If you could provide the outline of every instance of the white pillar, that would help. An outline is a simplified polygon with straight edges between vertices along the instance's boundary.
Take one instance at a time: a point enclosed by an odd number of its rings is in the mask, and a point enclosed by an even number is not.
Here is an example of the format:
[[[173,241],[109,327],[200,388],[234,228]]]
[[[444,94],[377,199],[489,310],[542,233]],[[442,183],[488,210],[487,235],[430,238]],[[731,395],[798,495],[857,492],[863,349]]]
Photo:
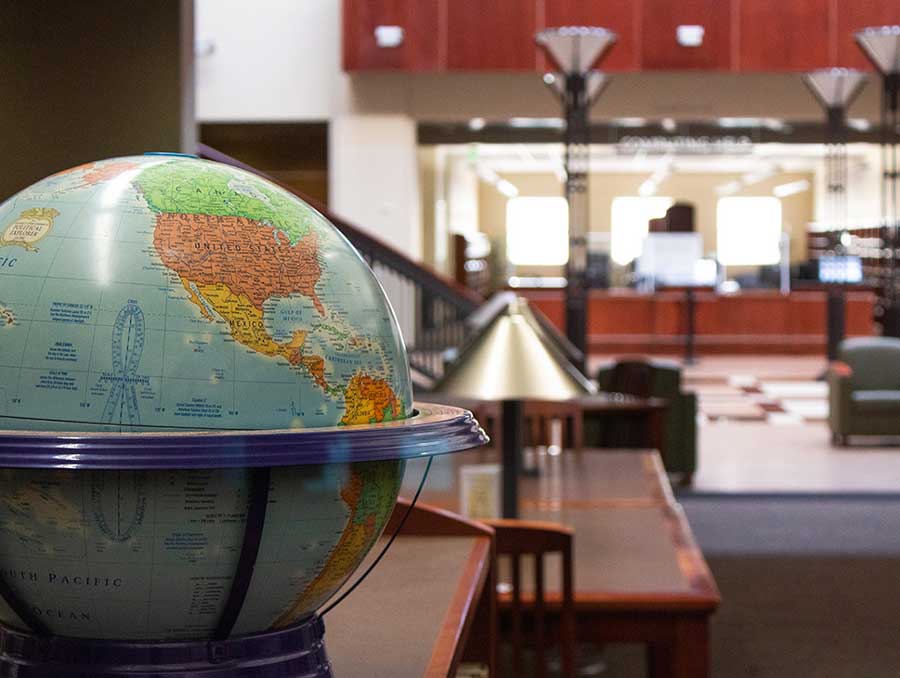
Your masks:
[[[345,115],[334,118],[329,127],[329,206],[334,212],[417,261],[422,260],[422,239],[420,198],[415,121],[404,115]]]

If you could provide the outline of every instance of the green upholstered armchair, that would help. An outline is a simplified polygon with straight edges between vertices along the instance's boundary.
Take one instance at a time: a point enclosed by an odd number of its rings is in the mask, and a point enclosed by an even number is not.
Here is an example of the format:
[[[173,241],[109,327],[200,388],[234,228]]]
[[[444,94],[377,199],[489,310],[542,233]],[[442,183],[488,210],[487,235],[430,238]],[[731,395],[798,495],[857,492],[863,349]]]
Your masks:
[[[615,383],[617,362],[600,367],[597,376],[599,390],[610,392],[625,392],[638,396],[664,399],[669,403],[663,425],[663,443],[660,452],[665,467],[668,472],[681,474],[683,483],[690,483],[697,466],[697,394],[681,391],[681,367],[677,363],[659,360],[644,361],[647,366],[643,376],[624,385]],[[584,446],[597,446],[597,442],[606,438],[602,427],[615,424],[608,418],[592,418],[586,415],[583,425]],[[635,362],[631,360],[622,362]]]
[[[845,340],[839,347],[839,361],[832,363],[828,372],[829,394],[829,423],[834,445],[847,445],[849,435],[900,435],[900,339],[884,337],[862,337]]]

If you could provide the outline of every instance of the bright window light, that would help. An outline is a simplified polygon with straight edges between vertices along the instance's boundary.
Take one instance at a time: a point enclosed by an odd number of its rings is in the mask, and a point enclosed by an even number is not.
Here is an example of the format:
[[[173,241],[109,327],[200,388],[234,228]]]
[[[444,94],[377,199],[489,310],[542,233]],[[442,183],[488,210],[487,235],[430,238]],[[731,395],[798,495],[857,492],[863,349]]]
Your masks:
[[[781,201],[774,197],[722,197],[717,202],[717,252],[719,261],[724,265],[768,265],[778,263],[781,255],[780,248],[782,225]]]
[[[568,206],[566,200],[560,197],[519,197],[508,200],[506,216],[507,259],[515,265],[553,266],[567,264],[569,250],[568,235]]]
[[[611,214],[611,257],[616,264],[626,265],[642,254],[643,242],[647,235],[649,220],[665,216],[665,212],[673,203],[673,198],[657,196],[643,197],[620,196],[613,199]]]

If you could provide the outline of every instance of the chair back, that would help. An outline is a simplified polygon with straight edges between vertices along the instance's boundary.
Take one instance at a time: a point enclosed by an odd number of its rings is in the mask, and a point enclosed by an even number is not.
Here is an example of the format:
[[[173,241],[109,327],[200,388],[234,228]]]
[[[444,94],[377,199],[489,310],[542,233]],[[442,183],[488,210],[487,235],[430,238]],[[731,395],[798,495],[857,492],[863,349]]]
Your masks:
[[[555,523],[512,520],[490,520],[484,522],[495,530],[497,560],[508,558],[510,562],[510,638],[512,647],[511,676],[523,676],[524,650],[529,645],[535,650],[535,658],[532,675],[538,678],[546,678],[546,651],[550,637],[545,590],[545,555],[560,554],[562,563],[560,589],[558,637],[559,641],[562,678],[575,678],[575,626],[573,586],[573,564],[572,555],[573,533],[570,528]],[[533,583],[523,587],[524,558],[533,558]],[[532,620],[532,642],[526,644],[524,628],[526,616]],[[526,608],[525,591],[533,592],[533,604]]]
[[[900,339],[888,337],[858,337],[842,341],[839,351],[840,359],[852,368],[851,387],[855,390],[900,390]]]
[[[650,398],[652,393],[654,369],[652,364],[644,360],[619,360],[613,367],[607,390],[611,392],[627,394],[642,398]]]
[[[473,521],[454,513],[418,501],[410,510],[410,500],[399,497],[385,529],[385,535],[392,535],[400,528],[400,536],[443,537],[490,537],[492,546],[491,565],[485,588],[477,604],[467,635],[462,660],[468,662],[478,662],[486,665],[490,676],[496,675],[497,657],[497,616],[496,579],[497,575],[495,534],[493,528],[483,523]],[[399,528],[405,515],[407,520]]]

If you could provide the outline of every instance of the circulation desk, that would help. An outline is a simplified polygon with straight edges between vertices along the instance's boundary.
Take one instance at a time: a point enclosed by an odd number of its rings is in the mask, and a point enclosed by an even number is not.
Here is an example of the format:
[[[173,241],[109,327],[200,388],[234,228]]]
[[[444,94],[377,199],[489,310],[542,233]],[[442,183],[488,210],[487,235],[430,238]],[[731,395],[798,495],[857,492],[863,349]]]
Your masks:
[[[713,354],[717,353],[824,354],[826,345],[826,292],[822,290],[800,290],[784,295],[776,290],[750,290],[731,295],[721,295],[711,290],[694,291],[695,309],[695,348],[698,353]],[[595,353],[644,353],[653,354],[680,353],[684,346],[687,323],[686,293],[682,290],[667,290],[649,294],[626,289],[590,291],[588,305],[588,348]],[[847,291],[846,302],[846,336],[870,336],[874,334],[873,311],[876,297],[872,291]],[[526,298],[564,332],[565,322],[564,290],[518,289],[516,293]]]

